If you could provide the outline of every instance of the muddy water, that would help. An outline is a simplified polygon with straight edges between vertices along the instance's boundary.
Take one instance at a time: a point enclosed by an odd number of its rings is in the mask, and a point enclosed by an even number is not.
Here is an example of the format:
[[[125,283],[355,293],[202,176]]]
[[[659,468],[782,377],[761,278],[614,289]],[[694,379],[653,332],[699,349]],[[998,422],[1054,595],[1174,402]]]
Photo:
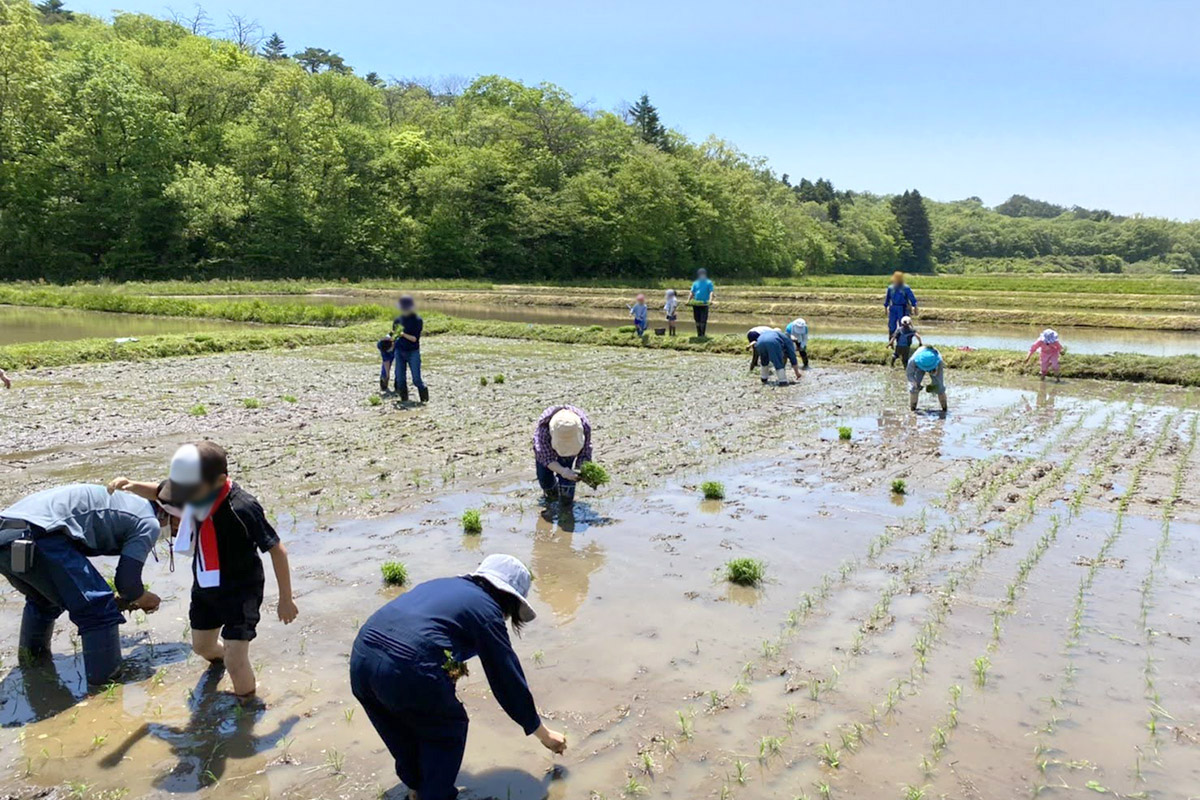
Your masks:
[[[1200,355],[1200,334],[1185,332],[1119,329],[1061,328],[1059,332],[1070,351],[1080,353],[1136,353],[1159,356],[1182,355]],[[620,326],[631,324],[629,317],[619,309],[601,308],[590,309],[574,308],[558,310],[551,307],[452,303],[421,298],[422,308],[465,318],[547,324]],[[983,325],[968,323],[922,323],[918,321],[919,330],[926,340],[939,346],[1019,350],[1024,351],[1041,333],[1041,326]],[[887,341],[886,316],[881,316],[878,324],[852,319],[827,319],[808,317],[812,336],[862,341]],[[788,317],[776,316],[757,317],[721,314],[718,307],[712,314],[709,330],[715,334],[742,333],[757,325],[785,326],[804,311],[800,308]],[[320,294],[316,295],[260,295],[253,298],[266,301],[352,304],[373,302],[391,307],[396,300],[392,294],[345,295]],[[687,336],[694,332],[689,310],[680,309],[679,332]],[[651,329],[666,327],[657,307],[651,305]]]
[[[201,319],[150,316],[65,309],[53,309],[0,305],[0,346],[19,343],[43,341],[63,341],[88,338],[114,338],[148,336],[162,334],[187,334],[249,327],[246,323]]]
[[[557,760],[523,737],[494,703],[478,665],[459,688],[473,721],[461,782],[469,798],[706,797],[818,797],[823,783],[838,797],[894,797],[906,783],[952,797],[1012,798],[1046,784],[1183,798],[1200,793],[1200,752],[1192,741],[1200,702],[1190,643],[1198,634],[1194,577],[1200,566],[1200,519],[1190,501],[1180,507],[1161,557],[1145,625],[1140,621],[1141,588],[1154,563],[1173,480],[1195,481],[1192,411],[1178,413],[1179,394],[1069,383],[1037,393],[975,379],[953,385],[951,415],[905,413],[891,373],[881,370],[812,371],[803,385],[785,393],[746,381],[738,359],[697,359],[649,352],[614,365],[602,351],[448,339],[430,363],[445,389],[431,409],[367,408],[347,385],[364,368],[347,348],[183,360],[175,372],[208,376],[210,385],[177,389],[209,397],[276,396],[292,384],[301,408],[271,402],[256,416],[222,402],[207,419],[142,430],[137,423],[166,399],[133,395],[120,403],[98,399],[122,381],[154,386],[154,364],[70,368],[53,377],[70,382],[77,406],[110,408],[103,436],[86,420],[58,414],[58,383],[22,388],[19,402],[43,400],[46,444],[67,440],[89,447],[87,467],[63,458],[61,449],[5,454],[4,492],[67,472],[153,471],[179,436],[203,430],[231,442],[240,478],[265,501],[291,551],[301,618],[287,629],[273,620],[273,584],[252,654],[266,708],[239,715],[223,682],[183,650],[188,574],[151,563],[146,578],[165,599],[162,611],[124,626],[136,669],[113,692],[84,698],[67,624],[55,636],[57,682],[13,667],[19,597],[3,593],[0,760],[7,766],[2,788],[20,798],[54,787],[89,797],[342,797],[400,796],[387,754],[345,687],[349,645],[362,619],[396,593],[380,586],[378,563],[403,559],[415,581],[469,570],[485,552],[511,552],[531,564],[538,618],[515,643],[543,715],[569,733],[570,751]],[[533,413],[561,377],[568,354],[581,366],[575,393],[589,397],[600,457],[614,473],[615,485],[583,495],[574,518],[561,518],[540,506],[525,463],[488,470],[473,452],[503,446],[475,422],[470,408],[484,404],[497,418]],[[315,518],[290,477],[341,459],[361,472],[355,492],[379,492],[373,459],[423,465],[433,448],[463,454],[455,482],[413,485],[403,472],[407,510],[372,518]],[[487,396],[445,385],[446,375],[480,348],[511,379]],[[730,587],[718,575],[723,562],[738,555],[765,559],[768,581],[758,589]],[[703,373],[714,416],[681,422],[689,374],[714,364],[735,377]],[[1153,737],[1146,729],[1145,647],[1153,647],[1154,686],[1166,713]],[[1107,558],[1086,589],[1078,635],[1071,641],[1082,558]],[[1008,589],[1058,517],[1057,535],[1010,596]],[[484,535],[463,536],[457,519],[469,507],[483,509]],[[929,776],[919,767],[937,727],[948,739]],[[703,479],[724,482],[727,500],[705,504],[696,489]],[[973,660],[986,653],[992,664],[983,686],[973,680]],[[309,397],[303,375],[322,375],[328,386],[320,397]],[[954,727],[946,725],[951,686],[963,686]],[[312,487],[334,495],[342,475],[331,470]],[[824,742],[839,753],[837,769],[817,761]],[[915,666],[915,641],[932,636],[924,666]],[[32,424],[13,419],[23,446],[34,443]],[[1032,755],[1038,741],[1046,748],[1045,780]],[[854,429],[849,443],[828,434],[839,424]],[[301,440],[313,428],[328,428],[330,439]],[[871,714],[899,686],[892,709]],[[907,481],[904,497],[889,490],[896,477]],[[993,611],[1005,611],[994,647]],[[1144,786],[1132,771],[1140,751]]]

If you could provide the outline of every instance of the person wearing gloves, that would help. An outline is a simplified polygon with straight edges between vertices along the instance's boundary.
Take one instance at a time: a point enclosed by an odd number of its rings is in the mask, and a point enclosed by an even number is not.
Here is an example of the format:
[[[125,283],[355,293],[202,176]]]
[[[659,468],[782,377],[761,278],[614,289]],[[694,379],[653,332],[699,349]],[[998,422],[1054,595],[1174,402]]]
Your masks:
[[[456,680],[468,674],[468,661],[478,655],[493,696],[512,720],[554,754],[566,750],[566,737],[543,724],[506,628],[507,621],[517,633],[537,616],[527,599],[532,580],[528,567],[511,555],[488,555],[474,572],[467,575],[435,579],[416,586],[376,611],[360,628],[350,655],[350,688],[395,761],[396,774],[419,800],[453,800],[458,794],[456,782],[466,746],[469,718],[455,691]]]
[[[44,490],[28,496],[0,512],[0,571],[25,598],[19,638],[19,655],[27,662],[48,658],[55,623],[65,610],[79,631],[87,681],[92,685],[106,684],[118,674],[122,659],[118,626],[125,621],[121,609],[139,609],[151,614],[159,608],[161,598],[143,587],[142,569],[168,519],[164,511],[146,500],[126,492],[111,493],[102,485],[74,484]],[[119,599],[90,561],[89,556],[119,556],[114,582]]]
[[[1056,331],[1047,328],[1030,347],[1028,355],[1023,363],[1027,363],[1035,352],[1039,352],[1041,373],[1041,380],[1045,380],[1049,371],[1054,371],[1056,383],[1061,381],[1060,372],[1059,357],[1065,350]]]
[[[911,288],[907,285],[904,273],[900,271],[895,271],[892,277],[892,281],[885,294],[884,305],[888,313],[888,326],[889,336],[895,333],[902,317],[915,314],[917,307],[917,300]]]
[[[750,348],[756,351],[761,368],[761,380],[764,385],[768,383],[771,367],[775,370],[777,386],[789,386],[785,367],[785,361],[791,364],[796,380],[800,379],[801,375],[795,346],[790,338],[775,328],[760,332],[752,331],[747,334]]]
[[[935,347],[922,345],[911,357],[906,367],[906,375],[909,386],[911,410],[916,410],[922,383],[927,374],[930,380],[928,390],[937,393],[942,411],[946,412],[948,407],[944,376],[944,361]]]
[[[592,460],[591,426],[586,414],[580,409],[567,405],[549,407],[543,412],[535,426],[533,437],[533,447],[538,481],[548,501],[558,501],[566,506],[573,503],[580,468],[584,462]]]
[[[889,342],[889,346],[893,348],[893,354],[889,366],[894,366],[897,359],[901,359],[902,365],[906,368],[909,361],[913,340],[920,347],[923,343],[913,324],[911,316],[903,316],[900,321]]]
[[[803,363],[805,369],[809,369],[809,357],[807,352],[808,330],[808,326],[806,320],[802,318],[798,318],[786,326],[785,332],[792,341]]]
[[[762,325],[751,328],[747,333],[747,339],[752,343],[756,340],[758,336],[767,331],[772,329],[770,326]],[[759,365],[759,354],[757,349],[751,346],[752,358],[749,371],[753,372]]]
[[[155,500],[181,519],[172,552],[193,557],[193,581],[189,611],[193,652],[212,663],[223,663],[230,677],[237,700],[245,705],[255,698],[257,686],[249,655],[250,642],[255,638],[264,594],[265,579],[260,552],[270,555],[279,591],[277,616],[286,626],[299,615],[293,599],[288,554],[258,501],[229,477],[226,450],[209,440],[179,447],[171,461],[168,480],[155,484],[116,478],[109,489],[130,491]]]

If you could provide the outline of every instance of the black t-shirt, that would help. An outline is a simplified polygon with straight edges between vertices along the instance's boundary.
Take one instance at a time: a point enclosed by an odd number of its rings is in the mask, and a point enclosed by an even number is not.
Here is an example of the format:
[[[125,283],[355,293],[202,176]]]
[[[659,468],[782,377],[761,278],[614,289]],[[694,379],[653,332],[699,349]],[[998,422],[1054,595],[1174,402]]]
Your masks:
[[[226,500],[211,513],[217,539],[221,585],[214,590],[248,586],[263,586],[264,574],[260,552],[267,552],[281,542],[278,535],[267,519],[263,509],[256,498],[241,488],[237,483],[233,483]]]

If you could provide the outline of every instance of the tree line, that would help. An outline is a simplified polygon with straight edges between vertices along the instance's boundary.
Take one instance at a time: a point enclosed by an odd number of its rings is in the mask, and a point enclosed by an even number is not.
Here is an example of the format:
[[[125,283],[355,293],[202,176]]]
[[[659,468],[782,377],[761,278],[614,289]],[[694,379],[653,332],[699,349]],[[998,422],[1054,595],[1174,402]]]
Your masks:
[[[480,277],[515,280],[685,275],[702,265],[727,278],[786,276],[804,272],[885,273],[897,268],[928,270],[989,259],[1034,259],[1049,269],[1196,269],[1200,256],[1198,224],[1051,211],[1028,199],[992,211],[976,200],[934,203],[914,190],[892,197],[836,190],[828,180],[792,182],[720,138],[692,141],[667,126],[646,94],[621,113],[587,108],[553,84],[527,85],[493,75],[456,85],[361,76],[336,52],[310,45],[294,48],[247,18],[232,16],[222,31],[198,7],[194,16],[169,20],[118,12],[110,22],[70,11],[61,0],[0,0],[0,277],[55,280],[190,277]]]

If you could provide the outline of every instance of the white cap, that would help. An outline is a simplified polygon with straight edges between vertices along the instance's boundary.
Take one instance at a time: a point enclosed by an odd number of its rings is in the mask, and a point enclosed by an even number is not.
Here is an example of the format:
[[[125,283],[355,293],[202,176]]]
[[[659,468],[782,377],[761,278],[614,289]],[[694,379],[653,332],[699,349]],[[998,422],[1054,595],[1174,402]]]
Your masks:
[[[551,446],[558,455],[570,458],[578,455],[583,449],[586,443],[586,438],[583,424],[581,418],[573,412],[567,409],[562,409],[552,415],[549,424],[549,429],[551,440]]]
[[[491,554],[485,558],[470,576],[484,578],[498,590],[506,593],[516,598],[520,604],[518,616],[520,622],[527,623],[536,618],[536,613],[527,600],[532,581],[532,576],[528,568],[516,557],[504,554]]]

